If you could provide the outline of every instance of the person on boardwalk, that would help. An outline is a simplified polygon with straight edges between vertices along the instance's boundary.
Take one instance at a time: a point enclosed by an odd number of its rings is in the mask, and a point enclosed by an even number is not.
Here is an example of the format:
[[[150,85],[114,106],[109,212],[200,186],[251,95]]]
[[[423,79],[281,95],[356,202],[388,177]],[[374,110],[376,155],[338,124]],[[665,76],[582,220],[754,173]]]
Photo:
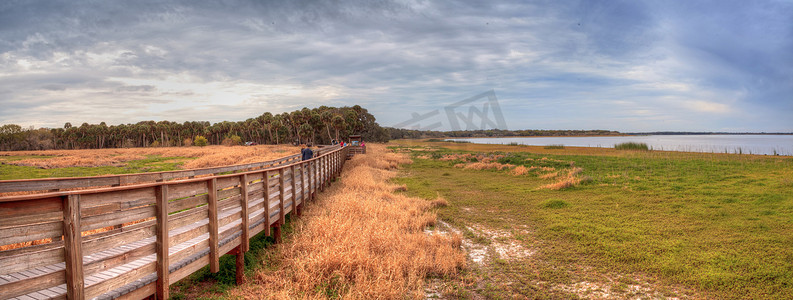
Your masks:
[[[301,149],[302,160],[304,161],[309,159],[313,158],[314,154],[310,147],[312,146],[311,144],[307,144],[306,147]]]

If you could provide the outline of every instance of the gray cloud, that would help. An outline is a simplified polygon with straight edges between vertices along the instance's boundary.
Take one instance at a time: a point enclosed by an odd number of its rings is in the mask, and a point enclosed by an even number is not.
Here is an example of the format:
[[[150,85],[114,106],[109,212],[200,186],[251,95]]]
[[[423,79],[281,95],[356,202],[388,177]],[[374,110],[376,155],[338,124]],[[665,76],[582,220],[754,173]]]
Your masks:
[[[793,16],[793,5],[785,2],[715,2],[519,1],[480,2],[362,1],[329,2],[315,1],[239,1],[4,1],[0,7],[0,123],[60,127],[64,122],[127,123],[143,120],[241,120],[267,111],[280,112],[309,106],[361,104],[375,114],[384,126],[399,123],[417,112],[429,111],[494,88],[512,128],[597,128],[621,130],[723,130],[738,121],[749,131],[792,131],[793,124],[782,116],[793,114]]]

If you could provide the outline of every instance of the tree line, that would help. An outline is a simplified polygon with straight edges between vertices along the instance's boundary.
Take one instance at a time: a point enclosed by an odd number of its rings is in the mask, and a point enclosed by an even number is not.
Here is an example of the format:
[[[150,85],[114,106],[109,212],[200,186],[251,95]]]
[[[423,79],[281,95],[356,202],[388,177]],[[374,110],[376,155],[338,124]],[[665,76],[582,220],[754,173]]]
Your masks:
[[[197,136],[205,137],[209,144],[234,144],[247,141],[262,144],[299,143],[330,144],[332,140],[346,140],[347,135],[360,134],[366,141],[386,142],[389,138],[389,131],[379,126],[374,117],[364,108],[358,105],[350,107],[335,107],[321,106],[317,108],[309,108],[276,114],[266,112],[256,117],[237,122],[225,121],[212,124],[206,121],[187,121],[182,123],[166,121],[143,121],[133,124],[108,125],[104,122],[97,124],[83,123],[77,127],[68,122],[61,128],[24,128],[15,124],[0,125],[0,150],[6,151],[25,150],[120,148],[133,147],[182,146],[190,145]]]

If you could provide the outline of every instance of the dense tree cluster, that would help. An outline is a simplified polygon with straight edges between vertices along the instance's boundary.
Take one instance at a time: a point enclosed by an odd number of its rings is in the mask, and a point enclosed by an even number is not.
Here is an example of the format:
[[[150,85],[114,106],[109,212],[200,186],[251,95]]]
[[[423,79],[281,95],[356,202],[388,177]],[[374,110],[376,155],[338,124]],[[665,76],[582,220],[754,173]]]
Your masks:
[[[404,139],[427,138],[457,138],[480,137],[502,137],[525,136],[594,136],[617,135],[621,135],[619,131],[597,130],[503,130],[499,129],[479,130],[453,131],[423,131],[407,129],[393,128],[387,128],[390,134],[390,139]]]
[[[388,132],[377,124],[373,115],[359,105],[339,108],[323,106],[311,109],[305,108],[291,112],[276,114],[266,112],[259,116],[242,121],[234,122],[227,121],[211,124],[205,121],[187,121],[182,123],[166,121],[144,121],[133,124],[107,125],[103,122],[99,124],[82,123],[79,127],[67,122],[62,128],[31,128],[25,129],[18,125],[10,124],[0,126],[0,150],[94,149],[107,148],[165,146],[186,146],[197,136],[205,136],[210,144],[221,144],[225,140],[237,136],[243,141],[249,141],[261,144],[286,143],[302,143],[329,144],[332,139],[343,139],[352,134],[361,134],[365,140],[386,142],[389,136]]]

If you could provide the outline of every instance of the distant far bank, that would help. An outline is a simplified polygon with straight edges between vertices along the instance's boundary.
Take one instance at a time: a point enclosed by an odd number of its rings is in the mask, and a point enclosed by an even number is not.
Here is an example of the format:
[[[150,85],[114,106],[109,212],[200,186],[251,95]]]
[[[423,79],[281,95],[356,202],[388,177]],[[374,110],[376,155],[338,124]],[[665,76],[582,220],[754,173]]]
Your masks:
[[[663,131],[661,132],[643,132],[629,133],[625,133],[625,135],[793,135],[793,132],[787,132],[789,133],[781,132],[681,132]]]
[[[412,139],[435,138],[485,138],[524,137],[588,137],[611,136],[634,136],[657,135],[793,135],[793,132],[715,132],[697,132],[675,131],[637,132],[631,132],[623,133],[618,131],[597,129],[593,130],[539,130],[531,129],[513,130],[497,129],[475,130],[435,131],[397,128],[386,128],[390,135],[390,139]]]

